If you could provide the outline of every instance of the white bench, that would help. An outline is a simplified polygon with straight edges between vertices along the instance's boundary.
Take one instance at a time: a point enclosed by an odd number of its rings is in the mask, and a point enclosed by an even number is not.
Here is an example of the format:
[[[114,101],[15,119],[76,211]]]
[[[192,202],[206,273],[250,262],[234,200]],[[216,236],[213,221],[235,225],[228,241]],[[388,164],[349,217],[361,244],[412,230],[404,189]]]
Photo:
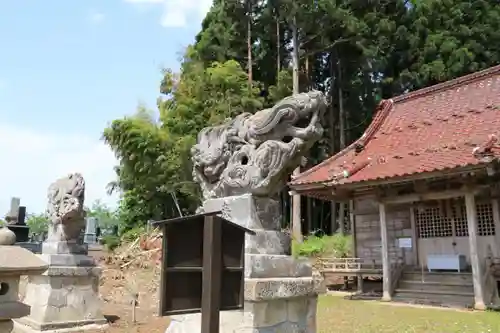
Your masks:
[[[427,263],[428,271],[430,272],[433,270],[455,270],[459,272],[466,270],[467,264],[465,255],[461,255],[459,254],[455,255],[449,254],[432,254],[427,256]]]

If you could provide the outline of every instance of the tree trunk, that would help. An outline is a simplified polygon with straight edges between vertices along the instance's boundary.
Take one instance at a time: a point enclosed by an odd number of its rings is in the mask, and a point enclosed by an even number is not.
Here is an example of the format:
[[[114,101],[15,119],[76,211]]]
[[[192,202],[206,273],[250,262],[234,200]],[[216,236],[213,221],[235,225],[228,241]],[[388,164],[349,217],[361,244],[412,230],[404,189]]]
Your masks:
[[[334,55],[333,50],[330,54],[330,89],[329,93],[330,101],[329,129],[330,145],[330,153],[333,157],[336,151],[335,146],[335,130],[336,126],[334,105],[333,101],[334,91],[334,86],[333,82],[335,74],[334,63]],[[334,234],[337,230],[337,205],[335,200],[332,199],[330,207],[331,211],[330,218],[330,224],[331,234]]]
[[[337,64],[337,78],[338,96],[339,114],[339,118],[340,146],[340,150],[343,150],[346,146],[346,116],[344,111],[343,102],[342,77],[342,72],[341,61],[342,60],[338,59]],[[342,201],[339,208],[339,221],[340,233],[343,234],[345,233],[345,212],[346,204]]]
[[[339,139],[340,147],[340,151],[346,147],[346,117],[343,105],[343,101],[342,78],[342,70],[340,58],[337,63],[337,68],[338,94],[339,116],[339,129],[340,135]]]
[[[248,77],[249,89],[253,88],[252,87],[253,79],[253,69],[252,48],[252,12],[253,8],[252,3],[253,0],[247,0],[247,36],[248,68]]]
[[[277,71],[277,83],[279,80],[279,74],[281,70],[281,43],[280,26],[280,22],[278,13],[278,9],[276,9],[276,38],[277,40],[276,44],[277,50],[276,52],[277,56],[276,61],[277,61],[276,65]]]
[[[313,206],[313,198],[309,197],[306,197],[306,204],[307,210],[306,214],[307,218],[307,229],[306,234],[310,234],[313,230],[313,216],[312,212]],[[311,88],[310,71],[310,67],[309,56],[306,56],[305,61],[305,79],[306,81],[304,86],[306,91],[309,91],[312,87]]]
[[[310,90],[311,88],[310,71],[309,56],[306,56],[305,61],[305,77],[306,81],[304,86],[306,91]]]
[[[293,94],[299,94],[299,54],[298,35],[296,18],[294,15],[291,29],[292,31],[292,37],[293,49],[292,53],[293,71]],[[295,193],[292,197],[292,231],[295,241],[301,243],[303,239],[301,223],[301,196]],[[296,176],[300,174],[300,166],[293,171],[293,176]]]

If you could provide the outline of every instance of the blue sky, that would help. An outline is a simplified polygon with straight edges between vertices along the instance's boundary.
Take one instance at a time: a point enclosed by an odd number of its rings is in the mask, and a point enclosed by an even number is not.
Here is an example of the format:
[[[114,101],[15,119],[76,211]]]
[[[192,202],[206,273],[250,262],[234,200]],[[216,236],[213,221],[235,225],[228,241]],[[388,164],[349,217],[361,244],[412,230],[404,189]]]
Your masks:
[[[116,162],[111,152],[100,140],[102,130],[109,121],[134,112],[139,101],[153,107],[157,98],[161,67],[178,68],[180,55],[199,30],[201,21],[211,4],[211,0],[45,0],[0,0],[0,218],[7,212],[11,196],[18,196],[31,213],[43,212],[46,204],[46,189],[52,181],[71,172],[82,172],[87,184],[87,205],[98,199],[113,204],[117,199],[106,195],[105,185],[115,177],[112,168]]]

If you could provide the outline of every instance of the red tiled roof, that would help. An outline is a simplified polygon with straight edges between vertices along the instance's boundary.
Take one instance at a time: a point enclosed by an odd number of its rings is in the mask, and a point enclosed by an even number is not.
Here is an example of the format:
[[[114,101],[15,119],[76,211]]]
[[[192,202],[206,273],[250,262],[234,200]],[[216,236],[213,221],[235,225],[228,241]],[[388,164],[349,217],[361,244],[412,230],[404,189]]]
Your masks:
[[[379,180],[469,166],[485,163],[482,158],[473,152],[475,146],[482,153],[486,152],[500,157],[496,150],[490,149],[496,139],[493,135],[500,131],[500,65],[492,68],[387,100],[381,102],[373,120],[363,136],[347,148],[316,166],[302,173],[292,181],[290,185],[322,183],[345,184],[373,180]],[[489,147],[485,146],[490,138]]]

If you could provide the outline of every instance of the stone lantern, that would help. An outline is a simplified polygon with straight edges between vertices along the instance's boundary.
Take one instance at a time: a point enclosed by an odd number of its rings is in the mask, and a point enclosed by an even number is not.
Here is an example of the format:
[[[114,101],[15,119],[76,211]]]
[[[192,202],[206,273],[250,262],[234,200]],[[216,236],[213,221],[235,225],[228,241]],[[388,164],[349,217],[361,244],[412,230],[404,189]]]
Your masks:
[[[9,333],[13,331],[14,324],[12,319],[20,318],[30,314],[30,306],[19,301],[19,287],[20,277],[24,275],[36,275],[41,274],[49,267],[46,263],[31,252],[18,246],[11,246],[12,241],[16,239],[8,234],[7,228],[0,228],[0,332],[5,333]]]

